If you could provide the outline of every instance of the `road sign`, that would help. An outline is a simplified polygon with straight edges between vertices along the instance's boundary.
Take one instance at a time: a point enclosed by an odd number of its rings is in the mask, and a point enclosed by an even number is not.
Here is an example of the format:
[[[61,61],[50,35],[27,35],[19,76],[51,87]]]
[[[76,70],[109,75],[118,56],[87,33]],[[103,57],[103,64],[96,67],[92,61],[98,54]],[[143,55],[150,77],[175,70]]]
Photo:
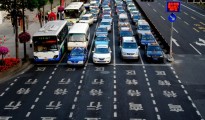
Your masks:
[[[180,12],[180,2],[178,1],[169,1],[167,2],[167,6],[166,9],[167,7],[167,12]]]
[[[176,15],[172,13],[168,16],[168,20],[171,22],[174,22],[176,19]]]

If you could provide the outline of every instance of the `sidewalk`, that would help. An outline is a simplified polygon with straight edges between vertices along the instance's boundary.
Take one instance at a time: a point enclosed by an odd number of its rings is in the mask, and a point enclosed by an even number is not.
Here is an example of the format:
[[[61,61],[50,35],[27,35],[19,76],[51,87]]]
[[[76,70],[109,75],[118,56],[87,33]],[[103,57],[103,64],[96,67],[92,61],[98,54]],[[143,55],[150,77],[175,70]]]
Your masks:
[[[12,25],[10,20],[6,20],[2,23],[4,24],[0,24],[0,38],[4,39],[1,37],[5,36],[6,37],[5,41],[0,45],[8,47],[10,51],[7,55],[6,57],[16,57],[15,42],[15,36]],[[26,10],[24,14],[29,16],[28,29],[25,30],[29,33],[30,33],[31,37],[40,27],[40,25],[38,19],[36,18],[37,10],[36,8],[33,12],[31,11]],[[34,58],[33,57],[33,48],[30,48],[30,45],[28,41],[26,44],[27,51],[27,55],[28,53],[30,59]],[[19,58],[23,58],[24,56],[23,45],[22,43],[18,43],[19,45]],[[56,12],[57,14],[57,7],[60,5],[59,0],[54,0],[53,7],[53,12]],[[50,3],[48,3],[45,7],[45,12],[49,11],[50,9]],[[70,0],[65,0],[66,5],[67,4],[70,3]],[[19,33],[21,33],[20,28],[19,26]],[[0,42],[2,41],[1,39]]]

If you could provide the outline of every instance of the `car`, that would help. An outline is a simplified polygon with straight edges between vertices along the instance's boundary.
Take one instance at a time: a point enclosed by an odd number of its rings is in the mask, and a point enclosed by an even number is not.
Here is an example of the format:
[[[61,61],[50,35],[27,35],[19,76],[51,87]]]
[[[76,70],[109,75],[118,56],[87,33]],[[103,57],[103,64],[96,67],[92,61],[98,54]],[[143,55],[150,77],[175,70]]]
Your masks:
[[[111,31],[111,25],[110,21],[108,21],[104,19],[102,19],[102,21],[100,23],[99,27],[106,27],[108,31]]]
[[[139,37],[139,44],[140,46],[144,46],[150,43],[156,43],[157,42],[155,38],[151,32],[147,32],[147,33],[140,34]]]
[[[71,27],[72,29],[73,23],[72,22],[67,22],[68,29],[70,30]]]
[[[89,12],[89,13],[94,14],[99,14],[99,10],[100,12],[99,8],[92,8]]]
[[[77,65],[82,66],[80,65],[85,65],[86,62],[88,58],[88,52],[86,48],[80,47],[76,47],[74,48],[73,48],[68,56],[67,63],[67,64],[72,65]]]
[[[121,44],[123,36],[124,37],[133,37],[133,33],[132,30],[120,30],[119,33],[119,44]]]
[[[80,23],[88,23],[90,25],[94,23],[94,18],[92,14],[86,14],[84,15],[80,18],[79,24]]]
[[[160,62],[164,62],[164,53],[162,49],[161,48],[158,43],[150,43],[146,45],[145,48],[145,57],[147,61],[147,62],[156,61]]]
[[[111,62],[111,52],[112,52],[109,46],[110,45],[100,45],[102,44],[95,46],[94,51],[92,51],[93,53],[93,63],[108,64]]]
[[[134,15],[141,16],[140,12],[137,10],[133,10],[135,11],[130,11],[131,18],[133,18]]]
[[[108,31],[106,27],[98,27],[96,31],[96,36],[102,36],[107,37],[108,35]]]
[[[109,15],[104,15],[103,14],[102,19],[108,21],[112,24],[112,22],[113,18]]]
[[[117,11],[117,15],[122,14],[126,14],[125,10],[121,10],[121,9]]]
[[[136,14],[134,14],[132,18],[132,21],[134,25],[137,25],[138,20],[141,19],[141,16],[140,16]]]
[[[108,37],[103,36],[99,36],[94,39],[95,44],[94,42],[95,46],[96,46],[100,44],[104,45],[102,44],[106,45],[109,45],[109,41],[110,41]]]
[[[146,20],[142,19],[140,19],[139,21],[138,19],[137,26],[137,33],[139,37],[139,34],[148,33],[146,32],[151,32],[151,30],[150,26]]]
[[[94,22],[97,22],[98,18],[98,14],[97,13],[93,13]]]
[[[136,10],[136,6],[132,3],[130,4],[128,4],[127,7],[128,11],[130,11],[130,9],[135,8]]]
[[[121,57],[124,59],[139,59],[139,50],[140,46],[138,46],[134,37],[122,37],[122,43],[120,47],[121,49]]]
[[[129,20],[127,14],[119,14],[118,25],[118,27],[126,26],[130,26]]]

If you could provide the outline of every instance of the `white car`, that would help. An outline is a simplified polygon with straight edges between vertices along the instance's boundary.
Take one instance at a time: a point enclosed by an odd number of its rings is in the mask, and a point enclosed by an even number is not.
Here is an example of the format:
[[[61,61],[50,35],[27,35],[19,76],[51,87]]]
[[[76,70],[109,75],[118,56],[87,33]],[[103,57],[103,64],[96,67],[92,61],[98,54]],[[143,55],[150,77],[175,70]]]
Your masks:
[[[94,18],[92,14],[86,14],[84,15],[80,18],[79,24],[80,23],[88,23],[90,25],[94,23]]]
[[[137,33],[138,35],[148,33],[146,32],[151,32],[151,30],[150,26],[146,20],[140,19],[142,20],[138,20],[137,25]]]
[[[111,62],[111,52],[112,52],[109,46],[104,44],[99,44],[96,46],[95,47],[93,52],[92,50],[93,54],[93,63],[108,64]]]
[[[102,20],[99,26],[100,27],[106,27],[108,31],[111,31],[111,25],[110,21],[103,19]]]

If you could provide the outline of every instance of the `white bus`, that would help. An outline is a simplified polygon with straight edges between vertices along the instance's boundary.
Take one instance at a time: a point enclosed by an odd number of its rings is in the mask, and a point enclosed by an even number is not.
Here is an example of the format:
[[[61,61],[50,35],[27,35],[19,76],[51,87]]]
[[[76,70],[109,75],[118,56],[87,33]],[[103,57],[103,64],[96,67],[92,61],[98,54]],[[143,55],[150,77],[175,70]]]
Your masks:
[[[86,8],[85,10],[84,3],[82,2],[71,2],[64,10],[65,15],[65,19],[69,21],[70,22],[71,22],[75,23],[79,21],[80,17],[86,13]]]
[[[55,21],[50,21],[47,23],[35,33],[34,34],[32,38],[32,40],[34,48],[34,53],[33,51],[34,56],[34,60],[35,62],[52,61],[59,61],[61,58],[65,50],[65,48],[68,36],[68,30],[67,21],[65,20],[59,20]]]
[[[72,48],[77,47],[83,47],[87,48],[88,44],[89,44],[90,36],[89,24],[87,23],[75,23],[71,29],[69,31],[68,37],[68,41],[67,45],[69,52]]]

